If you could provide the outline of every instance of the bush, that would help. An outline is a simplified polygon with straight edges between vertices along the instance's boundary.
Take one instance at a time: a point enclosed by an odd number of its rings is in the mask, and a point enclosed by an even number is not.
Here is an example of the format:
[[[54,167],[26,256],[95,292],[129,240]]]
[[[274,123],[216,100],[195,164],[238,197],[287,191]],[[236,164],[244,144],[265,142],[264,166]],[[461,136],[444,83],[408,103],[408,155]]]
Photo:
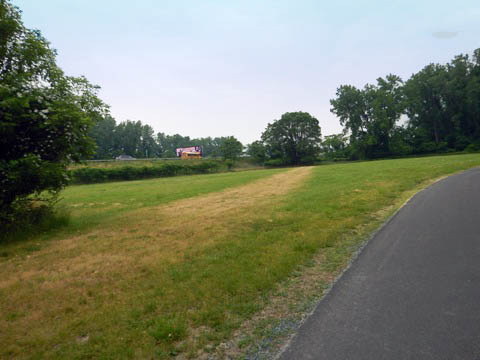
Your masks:
[[[270,159],[265,162],[265,166],[269,167],[273,167],[284,166],[286,165],[285,161],[282,159]]]
[[[228,171],[231,171],[233,167],[234,163],[234,161],[229,159],[227,159],[226,161],[225,159],[225,164],[227,167]]]
[[[472,143],[474,144],[469,144],[464,150],[464,151],[469,153],[478,152],[480,151],[480,144],[476,143]]]
[[[150,178],[169,177],[179,175],[204,174],[217,172],[221,165],[215,161],[202,161],[200,162],[163,163],[159,165],[138,167],[126,166],[114,168],[81,168],[70,171],[69,175],[73,184],[88,184],[112,181],[138,180]]]
[[[56,198],[50,198],[49,200],[41,201],[27,201],[20,203],[15,203],[13,208],[9,212],[4,211],[0,213],[0,224],[2,228],[2,232],[0,232],[0,243],[19,240],[30,237],[31,235],[52,230],[68,225],[70,218],[69,214],[63,209],[54,206]]]
[[[56,53],[38,30],[27,29],[21,21],[21,11],[10,2],[2,0],[0,4],[0,182],[0,221],[7,219],[23,219],[13,214],[17,210],[22,214],[29,213],[30,201],[34,206],[46,192],[57,193],[67,184],[67,165],[92,155],[94,151],[94,143],[88,136],[89,129],[101,118],[107,114],[108,108],[97,96],[98,88],[90,83],[83,77],[77,78],[66,76],[56,64]]]

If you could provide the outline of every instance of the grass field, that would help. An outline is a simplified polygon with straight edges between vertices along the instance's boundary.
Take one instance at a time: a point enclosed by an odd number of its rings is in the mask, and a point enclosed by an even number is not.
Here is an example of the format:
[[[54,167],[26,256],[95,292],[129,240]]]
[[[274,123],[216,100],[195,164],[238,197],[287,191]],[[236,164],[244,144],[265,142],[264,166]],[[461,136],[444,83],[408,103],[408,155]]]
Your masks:
[[[454,156],[361,162],[277,170],[266,170],[69,187],[63,194],[63,205],[72,211],[72,225],[59,232],[42,235],[29,241],[0,245],[0,358],[165,358],[173,356],[195,358],[218,354],[216,346],[234,336],[236,331],[270,305],[275,293],[315,259],[326,285],[339,273],[365,238],[411,194],[435,178],[480,165],[480,154]]]

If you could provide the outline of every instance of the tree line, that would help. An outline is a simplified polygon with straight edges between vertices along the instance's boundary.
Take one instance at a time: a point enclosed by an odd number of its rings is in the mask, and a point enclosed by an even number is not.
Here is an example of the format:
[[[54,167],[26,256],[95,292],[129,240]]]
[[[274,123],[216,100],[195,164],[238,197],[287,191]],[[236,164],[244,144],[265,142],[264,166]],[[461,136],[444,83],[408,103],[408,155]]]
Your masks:
[[[245,152],[257,162],[262,164],[267,162],[272,165],[279,165],[309,163],[314,162],[320,149],[321,139],[321,132],[318,120],[304,112],[284,113],[281,118],[268,125],[260,139],[245,147],[235,136],[192,138],[178,134],[170,135],[160,132],[156,134],[151,126],[140,121],[128,121],[117,123],[111,115],[107,115],[96,123],[90,130],[89,135],[96,143],[96,150],[90,157],[94,159],[111,159],[123,154],[132,156],[136,158],[176,158],[176,148],[192,146],[201,146],[205,157],[221,158],[225,160],[235,160]]]
[[[111,115],[107,115],[102,119],[90,130],[89,134],[96,144],[96,150],[92,157],[94,159],[111,159],[123,154],[132,156],[136,158],[172,158],[176,157],[176,148],[195,146],[202,146],[203,155],[207,157],[233,159],[242,154],[243,146],[234,136],[218,137],[192,138],[178,134],[170,135],[160,132],[156,134],[151,126],[140,121],[127,121],[118,123]]]
[[[343,133],[326,137],[323,143],[323,150],[327,156],[355,159],[367,159],[428,153],[469,150],[474,151],[480,150],[480,49],[473,51],[473,57],[466,54],[455,56],[453,60],[446,64],[429,64],[404,82],[400,77],[391,74],[377,79],[376,84],[367,84],[361,89],[351,85],[342,85],[337,90],[335,98],[331,100],[332,112],[337,115],[344,129]]]
[[[331,110],[339,119],[344,132],[321,138],[321,130],[317,119],[304,112],[284,113],[281,118],[268,125],[260,139],[246,146],[246,153],[260,164],[282,165],[311,163],[320,158],[333,159],[371,159],[441,152],[480,151],[480,49],[476,49],[472,56],[460,54],[447,64],[429,64],[404,82],[399,76],[391,74],[377,79],[375,84],[367,84],[362,88],[343,84],[337,89],[335,98],[331,100]],[[175,157],[175,148],[196,145],[203,146],[204,156],[234,159],[242,154],[243,146],[235,137],[220,137],[192,138],[180,135],[155,134],[151,127],[140,122],[127,121],[117,124],[112,117],[108,116],[97,124],[90,133],[97,143],[96,159],[112,158],[123,153],[139,158],[156,157]]]

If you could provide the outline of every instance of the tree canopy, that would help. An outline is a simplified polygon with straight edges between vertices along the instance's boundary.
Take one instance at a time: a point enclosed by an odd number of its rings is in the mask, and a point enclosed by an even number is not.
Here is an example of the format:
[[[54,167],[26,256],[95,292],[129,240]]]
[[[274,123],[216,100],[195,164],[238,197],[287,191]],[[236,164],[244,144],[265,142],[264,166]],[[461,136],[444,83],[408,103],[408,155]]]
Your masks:
[[[318,120],[305,112],[290,112],[282,115],[281,118],[268,125],[261,138],[265,146],[266,152],[270,159],[279,159],[285,164],[295,164],[310,163],[314,161],[320,149],[321,135],[321,131]]]
[[[95,159],[111,159],[123,154],[132,156],[136,158],[176,158],[176,148],[195,146],[201,146],[203,150],[203,156],[216,158],[222,156],[220,149],[222,145],[229,137],[218,137],[192,138],[178,134],[168,135],[162,132],[155,134],[154,130],[150,125],[145,124],[138,120],[134,121],[128,120],[124,122],[117,123],[115,119],[108,115],[103,118],[91,129],[89,134],[94,140],[96,144],[96,152],[91,156]]]
[[[87,135],[92,125],[107,114],[108,108],[97,96],[98,87],[91,85],[85,77],[67,77],[56,64],[56,53],[39,31],[27,29],[21,21],[20,11],[7,1],[0,1],[0,200],[0,211],[3,216],[9,216],[13,207],[21,202],[31,198],[32,193],[38,195],[45,191],[55,193],[67,183],[66,168],[69,163],[90,156],[94,150],[94,143]]]
[[[448,64],[429,64],[404,82],[396,75],[388,75],[385,79],[379,78],[376,85],[367,84],[362,90],[350,85],[342,85],[337,90],[336,97],[331,100],[331,111],[338,116],[345,133],[349,136],[348,151],[350,158],[373,158],[443,151],[460,151],[467,148],[480,149],[480,49],[476,49],[472,55],[458,55]]]
[[[224,160],[231,160],[233,161],[237,159],[243,152],[243,146],[241,142],[234,137],[232,136],[228,136],[230,137],[225,138],[221,144],[219,150],[221,155]]]

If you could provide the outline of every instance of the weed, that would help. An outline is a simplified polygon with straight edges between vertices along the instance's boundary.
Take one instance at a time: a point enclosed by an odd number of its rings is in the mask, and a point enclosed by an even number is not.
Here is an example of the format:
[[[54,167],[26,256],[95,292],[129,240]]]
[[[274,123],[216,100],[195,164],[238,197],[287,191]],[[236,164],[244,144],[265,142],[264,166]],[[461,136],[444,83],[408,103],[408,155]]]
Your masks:
[[[158,342],[168,343],[172,343],[178,341],[182,339],[186,336],[187,332],[186,324],[184,320],[178,318],[166,319],[159,318],[155,322],[150,330],[150,335]]]

